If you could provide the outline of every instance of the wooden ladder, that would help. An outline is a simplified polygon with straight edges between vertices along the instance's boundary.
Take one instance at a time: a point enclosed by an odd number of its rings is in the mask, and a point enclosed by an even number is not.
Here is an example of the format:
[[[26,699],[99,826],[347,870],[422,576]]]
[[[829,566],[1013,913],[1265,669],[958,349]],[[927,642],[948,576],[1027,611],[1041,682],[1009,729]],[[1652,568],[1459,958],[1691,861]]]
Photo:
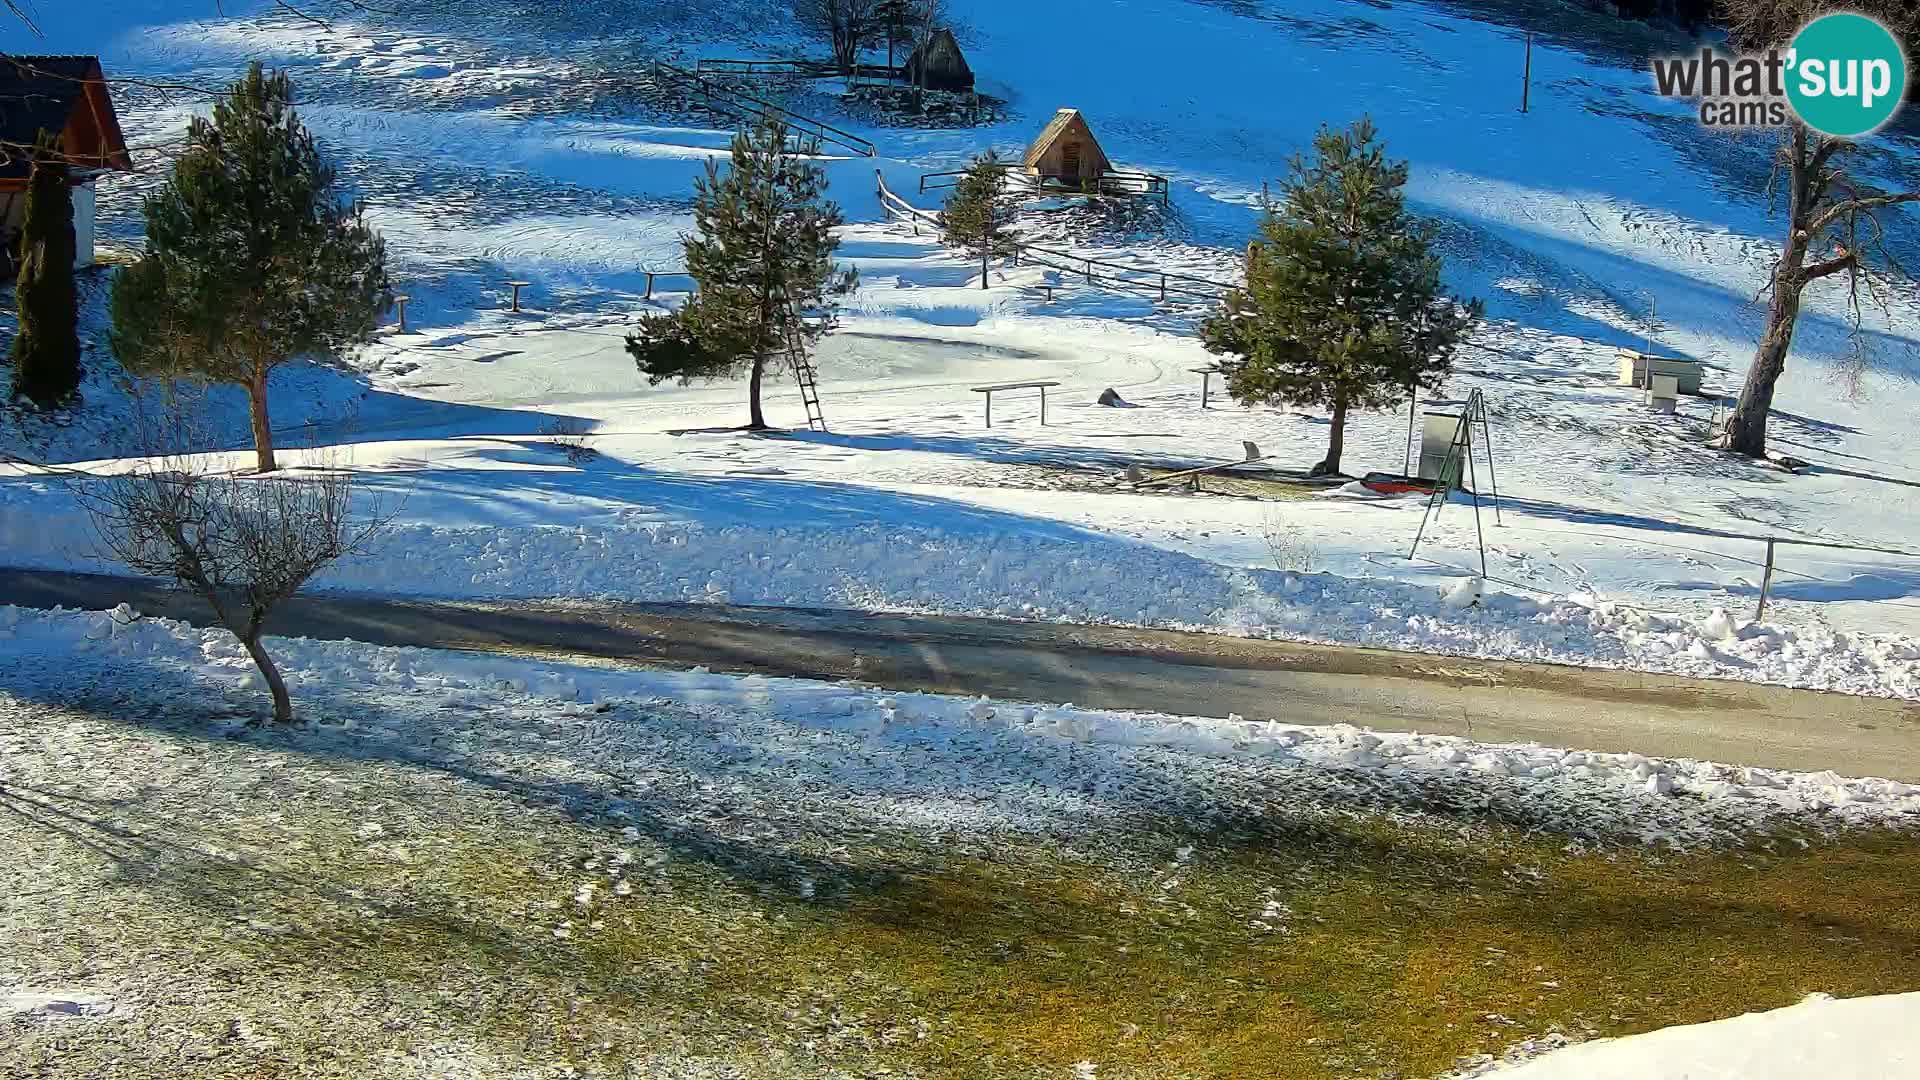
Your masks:
[[[810,430],[825,433],[827,429],[818,392],[817,378],[814,366],[810,359],[796,352],[792,357],[794,372],[805,408]]]

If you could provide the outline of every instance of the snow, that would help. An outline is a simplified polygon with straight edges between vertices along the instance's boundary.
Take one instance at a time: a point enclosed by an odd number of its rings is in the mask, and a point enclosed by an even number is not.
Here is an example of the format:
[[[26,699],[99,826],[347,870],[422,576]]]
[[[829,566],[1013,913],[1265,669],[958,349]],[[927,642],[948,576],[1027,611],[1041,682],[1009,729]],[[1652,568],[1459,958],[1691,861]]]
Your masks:
[[[0,991],[0,1015],[6,1015],[53,1021],[102,1017],[114,1012],[115,1004],[111,997],[94,991],[82,989],[60,989],[49,991]]]
[[[1060,766],[1053,754],[1065,754],[1079,770],[1140,753],[1165,754],[1164,766],[1177,774],[1232,766],[1236,784],[1253,783],[1263,804],[1296,790],[1346,811],[1420,815],[1429,789],[1473,787],[1469,802],[1489,820],[1523,821],[1583,838],[1696,848],[1793,822],[1824,828],[1913,823],[1920,815],[1920,786],[1892,781],[1520,744],[1491,744],[1455,737],[1216,718],[1123,712],[918,693],[887,693],[852,684],[682,671],[625,670],[487,655],[299,639],[273,639],[269,645],[297,702],[349,693],[378,696],[379,731],[363,731],[347,723],[359,707],[335,722],[355,735],[400,745],[436,746],[446,714],[468,703],[507,704],[526,714],[542,740],[563,739],[575,755],[633,767],[640,744],[655,736],[603,717],[625,701],[676,702],[723,726],[687,737],[719,740],[715,754],[776,755],[789,769],[822,770],[816,782],[882,788],[916,796],[888,813],[983,827],[1040,828],[1029,793],[1035,776]],[[0,606],[0,636],[12,661],[2,690],[31,697],[66,684],[89,666],[141,671],[146,694],[230,691],[252,672],[251,662],[231,634],[117,612],[54,612]],[[955,755],[953,763],[909,774],[901,768],[919,746]],[[359,826],[360,840],[380,840],[387,830],[373,820]],[[1115,775],[1084,780],[1086,792],[1106,792]],[[819,742],[824,738],[847,741],[838,757]],[[796,731],[782,736],[765,727],[774,719]],[[1176,865],[1194,854],[1184,846],[1172,853]]]
[[[988,129],[885,128],[846,114],[830,84],[791,90],[805,110],[876,141],[881,157],[823,159],[848,219],[841,255],[863,278],[820,362],[830,436],[667,435],[741,420],[740,384],[645,387],[621,345],[635,316],[680,301],[687,282],[663,277],[647,302],[644,271],[673,269],[692,177],[729,137],[702,121],[653,109],[634,57],[790,54],[810,48],[760,5],[612,12],[585,28],[542,17],[341,11],[316,27],[257,4],[113,0],[39,12],[46,51],[100,52],[112,72],[221,81],[252,55],[294,69],[306,118],[389,239],[412,325],[330,369],[301,365],[275,375],[275,420],[288,442],[346,445],[367,490],[402,506],[395,530],[318,585],[452,596],[593,597],[967,613],[1141,624],[1776,682],[1920,698],[1920,558],[1780,544],[1764,624],[1753,624],[1768,536],[1913,551],[1920,528],[1916,454],[1912,289],[1869,325],[1890,366],[1854,402],[1825,378],[1848,348],[1836,290],[1814,291],[1774,422],[1778,444],[1814,464],[1797,476],[1732,462],[1701,447],[1713,401],[1687,398],[1676,419],[1654,416],[1613,380],[1613,346],[1640,343],[1649,303],[1658,304],[1657,347],[1704,360],[1714,392],[1735,389],[1758,321],[1752,297],[1779,229],[1759,195],[1766,145],[1693,135],[1681,105],[1654,97],[1639,56],[1669,43],[1641,30],[1535,42],[1532,112],[1487,91],[1487,72],[1512,67],[1518,31],[1450,8],[1300,0],[1282,9],[1139,0],[1117,17],[1089,19],[1080,5],[969,4],[968,59],[1013,115]],[[1484,581],[1471,508],[1449,504],[1409,561],[1423,502],[1350,491],[1279,501],[1123,490],[1127,465],[1173,467],[1238,458],[1242,439],[1298,466],[1316,460],[1327,435],[1322,415],[1199,404],[1194,305],[1103,292],[1043,266],[999,267],[981,290],[977,266],[878,218],[873,172],[925,207],[915,179],[987,147],[1020,145],[1061,104],[1081,107],[1114,158],[1172,177],[1174,212],[1164,228],[1036,209],[1021,228],[1076,250],[1230,279],[1262,185],[1322,124],[1371,112],[1396,155],[1411,159],[1415,205],[1439,219],[1451,286],[1487,298],[1494,322],[1432,409],[1483,389],[1493,410],[1501,517],[1487,520]],[[13,565],[102,570],[89,529],[59,486],[10,476],[0,487],[0,538]],[[123,446],[127,409],[100,344],[103,286],[91,291],[89,406],[65,426],[19,420],[0,444],[105,469]],[[1347,433],[1349,471],[1402,468],[1407,416],[1367,413]],[[163,147],[203,102],[127,91],[120,111],[136,144]],[[1033,403],[1008,394],[985,431],[971,385],[1043,375],[1063,381],[1040,428]],[[137,197],[158,170],[102,187],[103,243],[138,246]],[[570,464],[540,434],[566,423],[590,429],[595,462]],[[239,394],[218,392],[213,429],[232,447],[246,437]],[[1283,109],[1271,108],[1273,71],[1320,88]],[[800,423],[798,396],[776,384],[767,403],[774,423]],[[1863,176],[1882,180],[1906,167],[1892,152],[1862,158]],[[507,278],[532,280],[525,313],[504,311]],[[1893,219],[1895,247],[1911,246],[1911,215]],[[1292,557],[1277,570],[1270,536],[1279,530]],[[1095,407],[1108,386],[1138,408]],[[1088,44],[1068,55],[1045,46],[1063,36]]]
[[[1863,1080],[1892,1079],[1920,1073],[1920,993],[1840,999],[1817,993],[1792,1006],[1704,1023],[1666,1028],[1635,1036],[1590,1042],[1562,1048],[1521,1063],[1456,1075],[1497,1077],[1501,1080],[1796,1080],[1816,1076],[1843,1076]]]

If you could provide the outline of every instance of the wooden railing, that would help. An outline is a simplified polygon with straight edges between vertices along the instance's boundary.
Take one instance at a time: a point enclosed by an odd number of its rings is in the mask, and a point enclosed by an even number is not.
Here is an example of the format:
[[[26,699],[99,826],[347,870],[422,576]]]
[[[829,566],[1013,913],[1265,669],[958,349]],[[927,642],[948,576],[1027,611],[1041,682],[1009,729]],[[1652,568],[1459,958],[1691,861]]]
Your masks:
[[[1004,176],[1014,185],[1035,194],[1056,193],[1088,193],[1104,195],[1157,196],[1165,203],[1170,202],[1170,182],[1166,177],[1142,171],[1123,170],[1111,171],[1090,179],[1079,187],[1060,181],[1028,174],[1020,164],[1006,162],[999,166]],[[919,181],[920,193],[954,187],[967,170],[952,170],[923,174]]]
[[[799,135],[824,143],[831,143],[868,157],[878,156],[876,146],[866,139],[717,82],[702,75],[660,62],[654,66],[664,80],[683,86],[698,98],[700,103],[711,112],[726,112],[752,121],[773,116],[783,120]]]
[[[851,71],[846,67],[830,61],[801,59],[773,60],[753,59],[707,58],[697,60],[694,69],[696,73],[711,76],[819,78],[823,77],[853,75],[859,78],[895,80],[903,76],[905,68],[866,63],[855,65]]]
[[[1081,278],[1089,284],[1125,292],[1155,295],[1163,302],[1174,296],[1218,302],[1236,285],[1150,266],[1090,257],[1051,247],[1016,241],[1012,257],[1015,266],[1023,260],[1061,270]],[[910,224],[917,233],[923,226],[940,232],[939,216],[915,207],[888,189],[881,171],[875,170],[879,204],[889,218]]]
[[[697,60],[694,69],[697,74],[719,76],[768,76],[783,75],[809,77],[834,73],[832,65],[810,60],[761,60],[716,58]]]

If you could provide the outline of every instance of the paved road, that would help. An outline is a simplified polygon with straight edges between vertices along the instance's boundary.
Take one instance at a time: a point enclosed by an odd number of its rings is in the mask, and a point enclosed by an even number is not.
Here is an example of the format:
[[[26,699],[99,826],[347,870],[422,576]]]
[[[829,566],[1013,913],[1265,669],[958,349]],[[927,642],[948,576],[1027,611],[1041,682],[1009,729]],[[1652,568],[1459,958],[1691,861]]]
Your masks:
[[[1343,722],[1386,730],[1407,730],[1798,769],[1822,769],[1920,782],[1920,704],[1732,682],[1155,631],[950,617],[876,615],[830,610],[556,601],[473,602],[327,594],[297,597],[278,610],[271,633],[393,644],[606,659],[829,679],[849,678],[884,687],[1115,708],[1318,724]],[[103,609],[125,600],[143,612],[207,623],[210,613],[199,600],[148,582],[103,576],[0,570],[0,603]]]

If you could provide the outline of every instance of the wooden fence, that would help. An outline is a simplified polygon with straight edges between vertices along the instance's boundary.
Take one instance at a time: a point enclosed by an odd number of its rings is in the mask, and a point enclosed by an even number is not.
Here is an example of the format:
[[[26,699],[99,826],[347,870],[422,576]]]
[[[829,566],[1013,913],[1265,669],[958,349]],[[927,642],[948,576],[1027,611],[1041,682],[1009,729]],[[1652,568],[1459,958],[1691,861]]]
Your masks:
[[[818,60],[776,60],[709,58],[696,61],[694,70],[697,74],[716,77],[732,76],[754,78],[820,78],[850,75],[858,79],[895,81],[904,77],[905,68],[865,63],[858,64],[851,69],[830,61]]]
[[[662,81],[681,86],[710,112],[730,114],[739,118],[758,120],[772,117],[782,119],[799,135],[821,142],[837,145],[867,157],[877,157],[876,145],[866,139],[717,82],[708,77],[663,63],[654,65]]]
[[[1142,171],[1120,170],[1108,172],[1078,187],[1027,173],[1022,166],[1007,161],[999,166],[1003,174],[1013,185],[1033,194],[1089,194],[1109,196],[1139,196],[1158,197],[1165,205],[1170,203],[1170,181],[1166,177]],[[923,174],[919,181],[919,192],[953,188],[967,170],[953,170]]]
[[[1151,266],[1095,258],[1052,247],[1016,241],[1012,258],[1014,265],[1024,261],[1057,269],[1083,279],[1088,284],[1123,292],[1156,296],[1161,302],[1173,297],[1219,302],[1235,285]],[[910,224],[917,233],[923,226],[940,235],[940,223],[937,215],[916,208],[888,188],[880,171],[876,170],[877,191],[881,207],[890,219]]]

